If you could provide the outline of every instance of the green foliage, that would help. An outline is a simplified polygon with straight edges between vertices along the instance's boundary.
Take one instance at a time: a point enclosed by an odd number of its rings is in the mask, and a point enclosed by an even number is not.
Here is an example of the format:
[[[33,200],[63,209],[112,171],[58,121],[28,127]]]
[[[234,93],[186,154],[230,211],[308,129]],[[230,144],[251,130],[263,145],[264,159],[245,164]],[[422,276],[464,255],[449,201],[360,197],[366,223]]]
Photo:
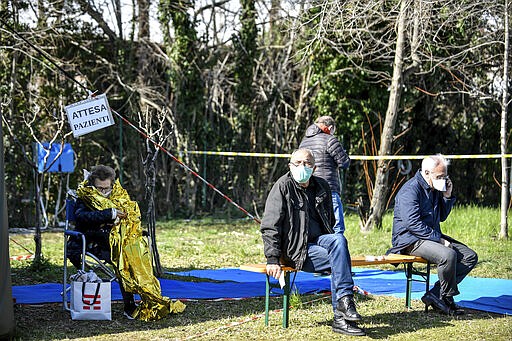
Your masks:
[[[40,28],[29,27],[16,17],[8,18],[17,31],[50,54],[60,66],[90,89],[108,93],[110,104],[137,126],[142,107],[140,94],[167,112],[165,131],[173,124],[172,133],[164,146],[251,213],[261,211],[270,186],[286,169],[285,159],[247,157],[191,156],[180,152],[200,150],[288,153],[298,145],[307,126],[319,115],[332,115],[338,123],[337,135],[351,155],[373,154],[375,150],[363,146],[379,145],[380,129],[387,105],[392,56],[390,47],[396,37],[393,20],[397,2],[367,3],[376,12],[355,17],[356,23],[371,22],[371,28],[355,25],[374,37],[365,43],[385,44],[387,51],[359,58],[358,40],[346,33],[347,17],[337,17],[330,30],[321,32],[321,40],[314,29],[323,6],[316,6],[290,21],[280,15],[285,11],[276,10],[269,22],[259,26],[257,16],[260,9],[254,0],[241,0],[238,33],[226,41],[212,37],[211,30],[227,26],[210,24],[208,33],[197,33],[198,22],[212,7],[199,8],[199,2],[190,0],[158,0],[158,11],[164,42],[144,45],[153,57],[146,62],[154,72],[142,88],[138,83],[141,42],[134,39],[138,23],[134,21],[122,40],[112,41],[94,20],[84,21],[76,2],[49,2],[37,13],[42,15]],[[445,57],[443,64],[431,58],[405,80],[401,110],[398,117],[393,152],[400,154],[466,154],[497,153],[499,146],[499,104],[488,78],[499,79],[502,66],[502,6],[489,6],[483,17],[462,13],[453,19],[452,2],[434,2],[427,6],[443,25],[434,25],[425,18],[420,36],[436,36],[435,40],[422,42],[419,47],[422,56]],[[85,93],[61,74],[45,59],[9,32],[1,30],[0,93],[4,117],[11,123],[19,143],[10,138],[4,125],[7,193],[10,226],[25,227],[34,225],[33,174],[24,157],[32,159],[31,146],[33,139],[24,121],[38,115],[32,125],[39,139],[47,140],[55,130],[57,116],[63,112],[63,106],[84,99]],[[141,158],[146,148],[144,139],[129,126],[120,126],[118,118],[116,126],[76,139],[68,138],[77,154],[77,171],[69,177],[69,187],[74,188],[81,179],[81,170],[100,162],[110,164],[122,172],[125,186],[135,199],[144,201],[144,175]],[[241,213],[162,153],[157,162],[156,196],[165,199],[157,202],[158,217],[237,216]],[[456,186],[458,202],[496,205],[499,201],[498,179],[502,168],[497,160],[454,160],[450,172]],[[362,162],[354,161],[344,175],[344,201],[348,208],[361,197],[368,203],[368,190]],[[54,208],[59,177],[51,176],[47,207]],[[397,162],[390,162],[390,188],[412,175],[397,175]],[[30,1],[12,3],[22,16],[21,7],[29,8]],[[410,50],[405,50],[406,64],[410,66]],[[479,9],[487,5],[475,3],[468,7]],[[220,14],[226,7],[222,5],[214,8]],[[272,1],[271,7],[278,10],[279,2]],[[413,171],[420,166],[413,160]],[[465,56],[457,61],[450,56]],[[339,7],[357,5],[341,3]]]
[[[236,99],[240,106],[245,108],[239,113],[243,117],[250,113],[249,106],[254,97],[253,80],[254,68],[256,64],[257,42],[256,12],[254,0],[241,0],[242,11],[240,17],[241,27],[239,35],[233,37],[234,41],[233,47],[236,52],[235,59],[235,68],[234,72],[235,84],[235,91]]]
[[[188,12],[193,7],[193,2],[189,0],[181,0],[177,1],[169,0],[161,0],[159,5],[160,21],[163,27],[167,27],[171,20],[174,31],[174,39],[171,39],[168,29],[164,36],[164,40],[171,63],[168,74],[169,80],[176,100],[175,107],[179,121],[180,128],[192,134],[192,142],[200,142],[202,134],[207,127],[200,118],[204,115],[204,86],[201,74],[202,63],[199,51],[199,43],[196,30]]]
[[[292,309],[299,309],[303,308],[303,296],[299,294],[299,293],[298,289],[293,289],[290,295],[290,307],[292,307]]]

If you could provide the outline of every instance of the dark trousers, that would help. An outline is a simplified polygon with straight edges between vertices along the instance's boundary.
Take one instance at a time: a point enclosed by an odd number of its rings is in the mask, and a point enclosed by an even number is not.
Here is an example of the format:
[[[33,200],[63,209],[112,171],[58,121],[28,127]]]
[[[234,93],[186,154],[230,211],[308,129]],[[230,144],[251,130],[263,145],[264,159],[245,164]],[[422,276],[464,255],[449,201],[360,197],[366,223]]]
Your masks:
[[[428,240],[420,240],[409,247],[405,252],[411,255],[419,256],[437,265],[438,275],[439,280],[435,284],[430,292],[438,297],[452,297],[459,294],[458,285],[474,267],[477,263],[478,257],[474,251],[465,245],[448,237],[444,236],[442,237],[451,242],[450,246],[447,247],[440,243]]]
[[[337,305],[337,301],[342,297],[346,295],[353,295],[353,288],[354,284],[351,273],[351,260],[348,248],[348,243],[344,235],[340,233],[334,234],[327,234],[319,236],[315,243],[308,243],[307,256],[304,264],[302,270],[306,272],[316,272],[331,271],[331,282],[332,302],[334,311]]]

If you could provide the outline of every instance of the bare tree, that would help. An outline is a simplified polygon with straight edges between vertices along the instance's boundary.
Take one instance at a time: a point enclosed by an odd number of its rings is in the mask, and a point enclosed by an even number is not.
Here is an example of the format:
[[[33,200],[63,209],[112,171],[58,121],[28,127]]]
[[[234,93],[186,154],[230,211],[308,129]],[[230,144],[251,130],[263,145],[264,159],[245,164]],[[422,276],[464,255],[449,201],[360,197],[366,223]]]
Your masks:
[[[401,0],[400,11],[398,18],[396,30],[397,34],[393,67],[393,76],[391,82],[389,100],[382,133],[379,151],[379,155],[390,155],[392,149],[391,145],[393,141],[395,127],[400,107],[400,99],[402,91],[403,82],[404,54],[404,48],[406,31],[406,19],[407,0]],[[389,172],[388,171],[389,160],[381,159],[378,162],[377,171],[371,204],[371,208],[368,219],[362,230],[370,231],[374,224],[380,225],[382,217],[384,213],[387,193]]]
[[[306,25],[314,25],[314,32],[304,50],[309,51],[319,42],[332,46],[352,64],[354,70],[362,70],[376,81],[389,84],[389,100],[379,148],[379,156],[383,157],[393,154],[393,144],[402,133],[395,134],[397,118],[404,107],[401,94],[408,86],[408,82],[411,78],[420,79],[434,72],[447,73],[456,80],[445,84],[443,89],[434,93],[415,85],[416,89],[422,91],[417,96],[431,96],[440,101],[446,96],[455,93],[482,100],[497,100],[488,94],[493,75],[481,75],[482,67],[489,68],[495,55],[489,56],[489,49],[499,43],[496,39],[496,31],[488,29],[499,10],[499,6],[494,2],[484,3],[475,1],[463,2],[459,1],[429,2],[418,0],[403,0],[397,3],[382,1],[337,1],[312,1],[315,14]],[[389,161],[379,159],[371,200],[370,215],[362,228],[369,231],[375,226],[380,226],[386,208],[388,183]],[[466,24],[463,35],[459,37],[461,22]],[[483,55],[483,60],[471,57],[478,52]],[[382,68],[374,68],[377,63]],[[495,70],[497,66],[492,65],[491,69]],[[384,66],[392,65],[391,69]]]
[[[511,8],[509,0],[504,0],[504,54],[503,58],[504,64],[503,68],[502,99],[501,126],[501,140],[500,147],[502,156],[501,159],[502,174],[501,189],[501,220],[499,238],[508,238],[508,222],[507,220],[509,204],[509,200],[508,185],[509,181],[508,176],[508,161],[503,155],[507,153],[507,123],[509,100],[508,98],[509,94],[509,62],[510,40],[509,16],[510,14]]]

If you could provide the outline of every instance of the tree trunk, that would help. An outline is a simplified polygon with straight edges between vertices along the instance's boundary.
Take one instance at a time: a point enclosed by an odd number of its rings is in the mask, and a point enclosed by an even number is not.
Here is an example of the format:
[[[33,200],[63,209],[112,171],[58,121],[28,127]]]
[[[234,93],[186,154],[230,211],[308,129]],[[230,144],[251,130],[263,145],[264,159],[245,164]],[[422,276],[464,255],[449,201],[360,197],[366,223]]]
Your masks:
[[[159,149],[153,147],[149,141],[146,141],[147,156],[144,162],[146,182],[145,186],[146,190],[146,195],[145,195],[148,205],[146,217],[147,218],[148,230],[151,245],[151,249],[153,260],[153,267],[156,276],[162,276],[163,272],[156,240],[156,223],[155,200],[156,168],[156,161]]]
[[[41,229],[41,212],[40,208],[41,192],[42,188],[41,184],[43,183],[43,174],[38,173],[37,167],[34,167],[35,196],[35,215],[36,219],[35,222],[35,231],[34,236],[35,248],[34,259],[33,263],[36,264],[41,263],[42,259],[42,252]]]
[[[395,51],[394,65],[390,93],[386,115],[380,143],[379,156],[390,155],[392,150],[393,135],[400,105],[400,100],[402,88],[403,61],[404,45],[405,39],[407,0],[402,0],[401,5],[397,28],[397,39]],[[361,227],[363,231],[369,231],[375,226],[380,227],[382,223],[382,217],[385,210],[388,180],[389,173],[388,172],[389,160],[379,160],[378,162],[376,178],[371,201],[370,213],[365,225]]]
[[[138,81],[140,92],[140,100],[139,104],[141,112],[145,115],[143,124],[150,137],[153,129],[152,126],[154,121],[159,122],[159,120],[153,120],[152,117],[156,115],[153,108],[148,105],[145,97],[150,96],[151,70],[151,62],[149,46],[150,30],[149,18],[150,0],[137,0],[139,14],[138,27],[139,31],[138,38],[139,42],[138,53]],[[153,259],[153,267],[156,276],[161,276],[163,273],[156,241],[156,223],[155,200],[156,168],[155,162],[158,152],[157,148],[153,149],[152,145],[146,139],[146,158],[143,163],[145,176],[145,197],[147,201],[147,215],[148,232],[151,243],[151,251]],[[157,130],[161,129],[160,125]]]
[[[509,68],[508,64],[509,58],[509,5],[509,1],[505,0],[504,37],[504,57],[503,80],[503,86],[501,122],[501,142],[500,144],[502,157],[501,158],[502,173],[501,194],[501,220],[499,238],[508,238],[508,204],[509,200],[508,193],[508,176],[507,167],[508,163],[506,158],[503,155],[507,153],[507,137],[508,93],[508,89],[509,77],[508,79]]]

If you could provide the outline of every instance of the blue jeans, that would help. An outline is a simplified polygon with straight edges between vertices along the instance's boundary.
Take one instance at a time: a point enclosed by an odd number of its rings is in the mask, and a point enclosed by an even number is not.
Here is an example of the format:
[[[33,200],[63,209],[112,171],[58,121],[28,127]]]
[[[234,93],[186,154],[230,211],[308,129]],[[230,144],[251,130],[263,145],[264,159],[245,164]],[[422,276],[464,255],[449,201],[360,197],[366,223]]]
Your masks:
[[[319,236],[315,243],[308,243],[307,256],[304,264],[302,270],[308,272],[318,272],[331,271],[331,288],[333,309],[336,310],[337,302],[341,297],[348,295],[353,295],[353,288],[354,284],[351,272],[351,260],[348,248],[348,243],[345,237],[341,234],[327,234]]]
[[[333,205],[334,215],[336,219],[336,223],[333,228],[334,228],[335,233],[338,233],[343,234],[345,230],[344,218],[342,202],[339,194],[335,192],[332,192],[332,201]]]
[[[439,280],[435,284],[430,292],[437,297],[452,297],[459,294],[458,285],[474,267],[477,263],[478,257],[474,251],[465,245],[448,237],[443,237],[452,243],[448,247],[436,242],[428,240],[420,240],[415,243],[405,251],[411,255],[419,256],[437,265],[438,275]]]

